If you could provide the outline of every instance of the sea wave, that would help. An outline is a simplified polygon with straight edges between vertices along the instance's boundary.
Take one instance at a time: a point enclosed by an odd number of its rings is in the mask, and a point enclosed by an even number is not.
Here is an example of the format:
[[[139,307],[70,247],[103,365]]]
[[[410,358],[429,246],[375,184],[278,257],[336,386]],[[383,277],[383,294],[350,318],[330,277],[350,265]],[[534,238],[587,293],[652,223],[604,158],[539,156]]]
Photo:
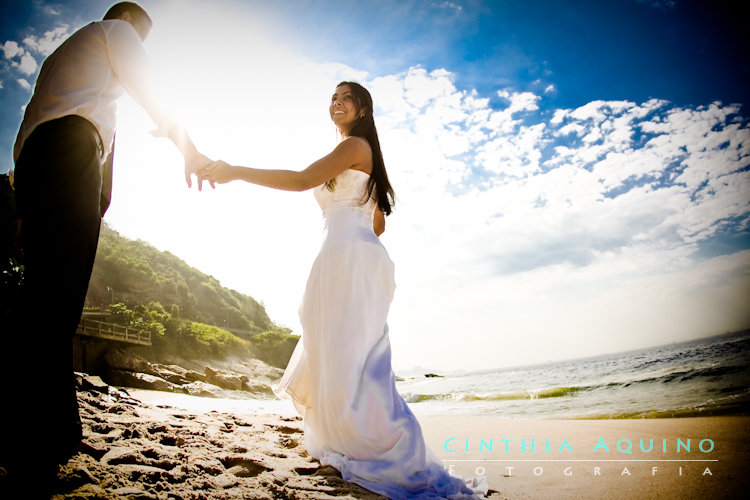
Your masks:
[[[675,368],[639,378],[623,378],[619,380],[603,380],[599,383],[565,386],[528,389],[504,392],[493,392],[485,393],[474,391],[438,393],[406,392],[401,394],[408,403],[417,403],[427,401],[453,401],[458,402],[527,400],[551,398],[564,398],[571,397],[583,392],[600,391],[612,391],[621,388],[634,388],[638,386],[644,387],[650,384],[674,384],[706,378],[713,379],[748,371],[748,366],[711,366],[695,369],[685,369]],[[731,392],[742,391],[745,387],[738,385],[726,388],[720,392]]]
[[[596,387],[573,387],[555,387],[536,390],[530,390],[500,393],[481,394],[472,392],[454,393],[423,394],[406,392],[408,393],[401,394],[408,403],[416,403],[424,401],[462,401],[466,402],[477,401],[500,401],[523,400],[549,398],[566,397],[581,391],[593,390]]]

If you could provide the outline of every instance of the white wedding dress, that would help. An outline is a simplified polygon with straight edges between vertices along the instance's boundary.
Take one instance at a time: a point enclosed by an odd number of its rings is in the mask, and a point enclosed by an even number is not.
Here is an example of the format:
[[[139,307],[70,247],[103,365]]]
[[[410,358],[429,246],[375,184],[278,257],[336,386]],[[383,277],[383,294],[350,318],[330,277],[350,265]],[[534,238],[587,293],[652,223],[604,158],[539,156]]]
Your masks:
[[[438,458],[426,447],[419,423],[396,389],[386,319],[395,288],[393,263],[373,230],[374,201],[361,202],[369,174],[350,168],[337,177],[333,192],[323,185],[315,189],[315,196],[322,210],[325,224],[323,245],[312,267],[299,313],[304,332],[275,391],[278,396],[292,401],[304,419],[305,446],[312,457],[339,470],[343,478],[392,499],[474,498],[487,492],[486,480],[469,482],[471,489],[459,478],[449,475]]]

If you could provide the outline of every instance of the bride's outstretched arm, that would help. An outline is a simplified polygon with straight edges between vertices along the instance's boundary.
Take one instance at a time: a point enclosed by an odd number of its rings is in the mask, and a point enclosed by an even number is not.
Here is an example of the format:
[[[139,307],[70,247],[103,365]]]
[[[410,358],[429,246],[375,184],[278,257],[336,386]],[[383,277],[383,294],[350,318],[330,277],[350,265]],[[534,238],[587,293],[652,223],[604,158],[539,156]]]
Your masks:
[[[371,168],[371,149],[366,140],[358,137],[351,137],[341,141],[332,152],[300,171],[273,169],[262,169],[239,166],[234,166],[222,161],[215,162],[200,171],[200,177],[208,180],[211,184],[218,183],[225,183],[235,180],[239,180],[275,189],[291,191],[303,191],[320,185],[335,177],[348,168],[356,168],[360,166]]]

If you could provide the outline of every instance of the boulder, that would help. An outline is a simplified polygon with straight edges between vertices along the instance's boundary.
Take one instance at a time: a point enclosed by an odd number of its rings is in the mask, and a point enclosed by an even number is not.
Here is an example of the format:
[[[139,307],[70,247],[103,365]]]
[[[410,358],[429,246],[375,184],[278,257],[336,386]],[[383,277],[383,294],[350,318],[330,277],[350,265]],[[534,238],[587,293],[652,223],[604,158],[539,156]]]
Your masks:
[[[181,389],[185,393],[193,396],[210,397],[216,398],[221,390],[219,387],[200,381],[196,381],[189,384],[183,385]]]
[[[151,365],[158,374],[158,376],[172,383],[177,385],[181,385],[189,383],[190,381],[179,373],[169,369],[161,365]]]
[[[108,350],[105,355],[105,361],[111,369],[143,373],[158,376],[158,373],[147,360],[123,348],[116,347]]]
[[[150,366],[155,370],[164,378],[174,383],[183,384],[198,381],[206,382],[206,376],[199,372],[185,368],[175,364],[169,364],[167,365],[154,363]],[[177,380],[181,380],[181,382],[177,382]]]
[[[210,367],[205,368],[206,381],[210,383],[225,389],[236,390],[240,391],[245,390],[246,384],[249,380],[247,376],[232,372],[228,372],[221,370],[215,370]]]
[[[180,387],[160,377],[151,374],[135,372],[124,370],[118,370],[114,369],[110,371],[110,384],[141,389],[146,389],[173,392],[182,392]]]
[[[255,380],[244,383],[243,390],[257,395],[274,396],[273,389],[272,391],[271,386],[264,382],[260,382]]]
[[[76,380],[76,386],[81,390],[86,390],[100,392],[106,394],[109,392],[109,386],[98,376],[89,375],[85,373],[75,372]]]
[[[223,362],[220,367],[226,370],[246,375],[251,379],[262,380],[271,382],[280,379],[284,372],[283,369],[269,365],[261,360],[252,358],[240,360],[235,359],[231,361]]]

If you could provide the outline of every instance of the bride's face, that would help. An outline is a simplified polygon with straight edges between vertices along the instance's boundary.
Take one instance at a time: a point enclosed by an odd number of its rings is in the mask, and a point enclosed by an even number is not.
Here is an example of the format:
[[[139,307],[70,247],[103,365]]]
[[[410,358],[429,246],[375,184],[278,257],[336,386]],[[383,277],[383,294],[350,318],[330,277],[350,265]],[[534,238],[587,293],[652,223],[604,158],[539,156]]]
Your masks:
[[[331,119],[343,134],[347,132],[359,118],[359,113],[354,102],[351,90],[347,84],[337,87],[331,99],[329,110]]]

